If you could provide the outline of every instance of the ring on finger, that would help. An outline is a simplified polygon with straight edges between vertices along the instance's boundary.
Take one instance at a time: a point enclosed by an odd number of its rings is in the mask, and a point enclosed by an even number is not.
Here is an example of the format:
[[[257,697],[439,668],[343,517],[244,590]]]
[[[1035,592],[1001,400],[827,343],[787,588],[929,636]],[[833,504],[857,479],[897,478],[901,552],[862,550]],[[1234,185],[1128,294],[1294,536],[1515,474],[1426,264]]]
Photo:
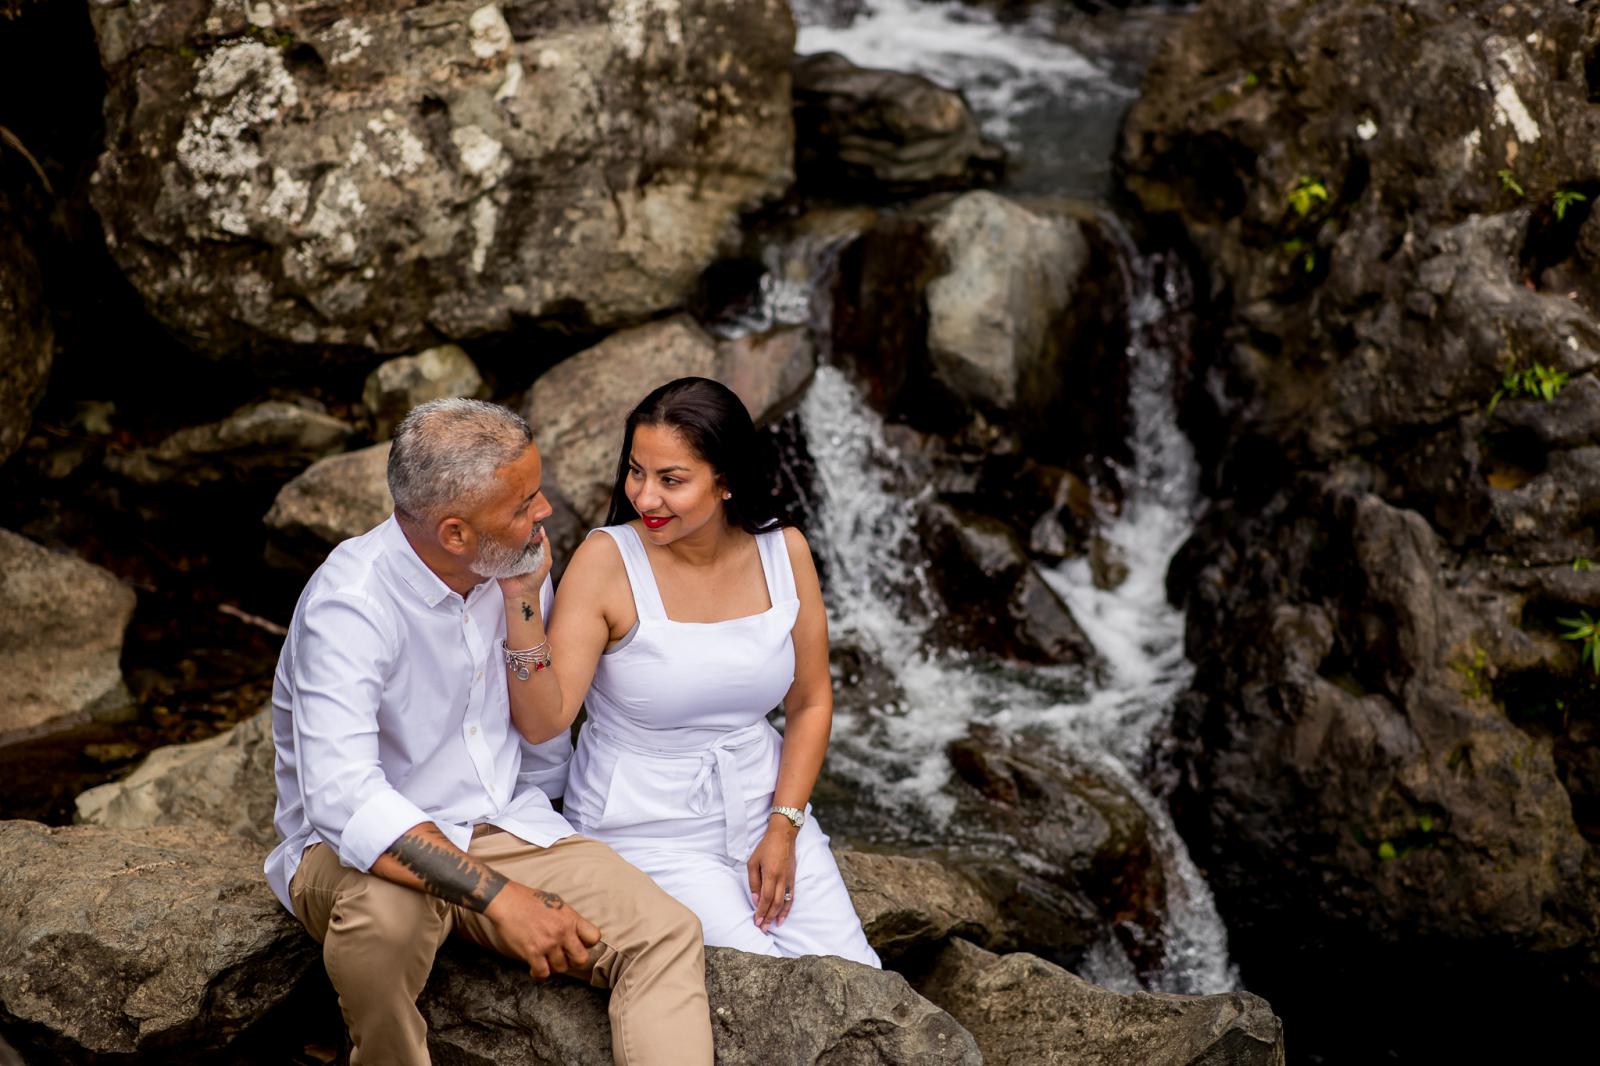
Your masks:
[[[788,902],[792,901],[793,897],[792,892],[786,892],[783,897],[784,901]]]

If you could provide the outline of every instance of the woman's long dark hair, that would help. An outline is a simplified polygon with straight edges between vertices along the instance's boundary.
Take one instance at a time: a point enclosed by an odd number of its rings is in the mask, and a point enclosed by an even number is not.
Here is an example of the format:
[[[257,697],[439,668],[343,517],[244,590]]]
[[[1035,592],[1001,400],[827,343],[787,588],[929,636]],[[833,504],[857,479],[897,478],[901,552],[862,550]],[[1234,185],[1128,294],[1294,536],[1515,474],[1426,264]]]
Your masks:
[[[667,426],[679,432],[689,447],[721,477],[732,497],[722,502],[729,523],[753,534],[780,528],[771,489],[771,478],[760,458],[766,454],[746,407],[730,389],[712,379],[685,376],[653,390],[628,415],[606,525],[618,525],[631,520],[637,514],[626,494],[630,455],[637,426]]]

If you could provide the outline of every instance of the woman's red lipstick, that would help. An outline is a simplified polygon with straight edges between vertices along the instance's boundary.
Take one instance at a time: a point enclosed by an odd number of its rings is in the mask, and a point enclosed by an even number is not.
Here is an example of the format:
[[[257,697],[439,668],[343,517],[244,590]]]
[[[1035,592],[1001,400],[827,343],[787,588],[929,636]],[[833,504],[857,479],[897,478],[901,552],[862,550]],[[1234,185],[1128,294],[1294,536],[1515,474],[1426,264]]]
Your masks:
[[[641,516],[641,519],[648,529],[655,530],[664,526],[667,522],[671,520],[671,516],[660,517],[650,516]]]

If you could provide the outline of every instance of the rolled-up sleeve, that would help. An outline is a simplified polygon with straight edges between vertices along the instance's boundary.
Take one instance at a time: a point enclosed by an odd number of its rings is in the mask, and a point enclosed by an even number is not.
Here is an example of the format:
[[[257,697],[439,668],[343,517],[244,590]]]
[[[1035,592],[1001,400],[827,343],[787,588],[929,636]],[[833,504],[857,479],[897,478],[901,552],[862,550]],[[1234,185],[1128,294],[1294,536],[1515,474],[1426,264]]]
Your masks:
[[[292,715],[303,805],[308,822],[321,839],[336,850],[342,863],[365,872],[404,831],[431,818],[390,784],[380,763],[379,716],[384,680],[401,651],[399,638],[379,604],[359,593],[342,592],[321,596],[304,606],[295,640]]]

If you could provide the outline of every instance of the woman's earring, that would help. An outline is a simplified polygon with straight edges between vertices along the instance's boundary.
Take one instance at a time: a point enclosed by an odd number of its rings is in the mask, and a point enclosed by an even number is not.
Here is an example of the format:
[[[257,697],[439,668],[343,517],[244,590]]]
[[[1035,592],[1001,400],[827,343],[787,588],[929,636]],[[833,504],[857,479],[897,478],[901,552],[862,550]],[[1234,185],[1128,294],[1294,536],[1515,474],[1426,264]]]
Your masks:
[[[723,500],[731,499],[732,494],[731,491],[725,491],[722,496]]]

